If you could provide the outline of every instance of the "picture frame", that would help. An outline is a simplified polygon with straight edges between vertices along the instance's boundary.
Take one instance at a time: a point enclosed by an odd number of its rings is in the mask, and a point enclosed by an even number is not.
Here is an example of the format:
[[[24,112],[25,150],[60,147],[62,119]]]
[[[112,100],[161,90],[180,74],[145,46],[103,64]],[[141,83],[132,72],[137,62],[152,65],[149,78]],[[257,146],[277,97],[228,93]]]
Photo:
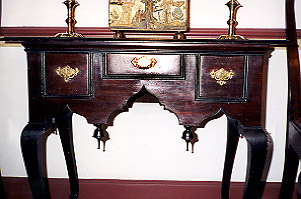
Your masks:
[[[150,32],[154,31],[165,32],[184,32],[188,30],[189,12],[189,0],[109,0],[109,26],[112,31],[145,31]]]

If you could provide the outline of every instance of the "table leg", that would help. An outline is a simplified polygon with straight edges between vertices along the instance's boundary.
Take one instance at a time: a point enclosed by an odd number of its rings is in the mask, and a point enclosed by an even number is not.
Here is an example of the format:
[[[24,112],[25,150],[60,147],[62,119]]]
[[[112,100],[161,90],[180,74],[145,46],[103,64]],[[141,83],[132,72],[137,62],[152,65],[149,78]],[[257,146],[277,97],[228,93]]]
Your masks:
[[[59,133],[64,153],[68,172],[70,185],[71,193],[72,194],[68,197],[71,198],[78,198],[79,190],[78,177],[76,163],[74,149],[73,141],[72,122],[72,114],[73,114],[70,110],[66,110],[66,111],[59,115],[56,119],[57,126],[59,130]]]
[[[241,135],[246,138],[248,145],[248,157],[247,168],[246,181],[243,198],[246,199],[258,199],[262,198],[263,193],[265,185],[266,179],[270,165],[273,145],[272,140],[270,135],[264,131],[259,127],[245,127],[240,129],[242,130]]]
[[[27,124],[23,130],[21,137],[21,144],[23,156],[24,161],[28,176],[29,183],[33,194],[33,198],[38,199],[46,199],[50,198],[49,191],[47,175],[46,162],[46,140],[49,135],[52,131],[50,122],[41,122],[35,123],[31,122]]]
[[[229,193],[231,178],[234,161],[237,148],[239,139],[238,125],[238,121],[229,117],[227,117],[228,124],[227,133],[227,138],[226,153],[225,157],[223,174],[222,185],[221,196],[222,194],[222,199],[229,199]]]

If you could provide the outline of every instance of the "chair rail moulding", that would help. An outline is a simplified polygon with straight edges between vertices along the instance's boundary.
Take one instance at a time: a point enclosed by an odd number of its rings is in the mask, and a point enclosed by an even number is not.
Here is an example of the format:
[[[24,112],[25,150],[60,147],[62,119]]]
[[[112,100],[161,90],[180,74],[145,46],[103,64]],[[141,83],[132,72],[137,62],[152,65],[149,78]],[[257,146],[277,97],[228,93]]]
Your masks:
[[[0,27],[0,36],[10,37],[15,36],[21,36],[19,37],[28,36],[35,36],[50,37],[54,36],[58,32],[65,31],[65,27],[34,27],[27,26],[23,27]],[[283,28],[241,28],[237,29],[237,33],[243,35],[248,38],[253,39],[251,38],[272,39],[286,39],[285,29]],[[215,38],[220,35],[225,33],[228,30],[224,28],[191,28],[185,34],[187,38]],[[80,33],[86,37],[113,37],[114,33],[109,27],[77,27],[76,31]],[[139,35],[153,35],[168,36],[172,37],[174,33],[154,33],[147,32],[143,33],[139,33]],[[301,29],[297,30],[298,39],[301,39]],[[135,36],[138,33],[133,32],[126,34]]]

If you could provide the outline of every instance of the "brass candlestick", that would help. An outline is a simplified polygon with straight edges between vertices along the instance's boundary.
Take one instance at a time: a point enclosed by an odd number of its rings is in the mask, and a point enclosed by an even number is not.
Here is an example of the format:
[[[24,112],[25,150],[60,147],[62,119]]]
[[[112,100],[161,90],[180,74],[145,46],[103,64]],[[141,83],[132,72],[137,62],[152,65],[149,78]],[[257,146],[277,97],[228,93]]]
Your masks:
[[[236,0],[231,0],[226,4],[225,5],[229,7],[230,12],[229,19],[227,22],[228,26],[229,24],[228,34],[226,35],[222,35],[217,38],[219,39],[246,39],[242,36],[238,35],[235,34],[235,29],[237,25],[236,17],[237,9],[243,6]]]
[[[80,5],[76,0],[67,0],[62,3],[67,6],[68,14],[68,18],[66,20],[67,26],[68,24],[67,32],[65,33],[59,33],[54,36],[56,37],[79,37],[83,38],[84,36],[80,35],[82,34],[75,33],[74,27],[77,22],[76,23],[75,16],[75,8]]]

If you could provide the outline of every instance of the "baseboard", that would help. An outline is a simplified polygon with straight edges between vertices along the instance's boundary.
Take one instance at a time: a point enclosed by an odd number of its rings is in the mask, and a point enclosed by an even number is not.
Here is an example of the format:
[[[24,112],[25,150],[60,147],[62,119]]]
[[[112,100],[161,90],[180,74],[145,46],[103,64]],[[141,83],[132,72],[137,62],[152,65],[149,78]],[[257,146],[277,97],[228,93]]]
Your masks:
[[[221,182],[193,181],[175,181],[141,180],[122,180],[100,179],[79,179],[80,189],[80,199],[216,199],[220,198]],[[8,199],[31,199],[32,197],[27,178],[13,177],[3,177],[4,188]],[[69,186],[68,179],[49,179],[49,184],[51,196],[52,199],[64,199],[69,197]],[[280,187],[280,183],[275,183],[267,182],[263,199],[274,199],[278,198]],[[231,199],[235,199],[242,198],[244,183],[242,182],[232,182],[230,192]]]

